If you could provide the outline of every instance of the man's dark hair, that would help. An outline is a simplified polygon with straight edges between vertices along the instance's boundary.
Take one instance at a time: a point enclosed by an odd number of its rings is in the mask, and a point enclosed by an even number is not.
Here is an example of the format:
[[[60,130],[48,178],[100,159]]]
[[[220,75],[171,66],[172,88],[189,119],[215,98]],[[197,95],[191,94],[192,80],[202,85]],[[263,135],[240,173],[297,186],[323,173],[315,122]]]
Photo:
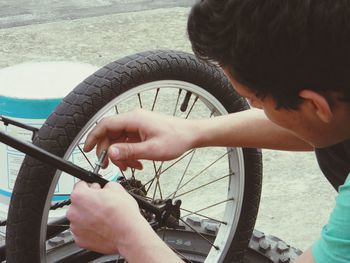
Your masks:
[[[326,95],[329,91],[339,92],[341,100],[350,102],[350,0],[202,0],[194,5],[191,11],[188,22],[188,32],[194,53],[200,58],[210,62],[216,62],[228,68],[235,79],[248,87],[260,98],[270,95],[275,99],[278,107],[297,109],[301,99],[298,94],[301,89],[310,89]]]

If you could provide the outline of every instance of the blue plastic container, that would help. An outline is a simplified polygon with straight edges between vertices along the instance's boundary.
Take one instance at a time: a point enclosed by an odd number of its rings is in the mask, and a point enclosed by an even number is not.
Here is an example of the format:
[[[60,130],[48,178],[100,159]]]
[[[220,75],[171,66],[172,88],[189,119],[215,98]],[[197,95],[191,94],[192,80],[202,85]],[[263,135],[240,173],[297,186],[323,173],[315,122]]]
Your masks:
[[[35,127],[40,128],[47,118],[66,95],[77,85],[87,77],[97,70],[97,67],[88,64],[73,62],[64,62],[31,62],[0,69],[0,114],[18,121]],[[0,143],[0,219],[6,218],[10,199],[14,185],[19,169],[24,158],[25,154],[4,144]],[[32,132],[10,125],[6,126],[0,121],[0,130],[21,140],[31,142]],[[60,187],[61,179],[54,194],[53,201],[59,201],[66,198],[67,196],[62,195],[64,187]],[[71,186],[74,184],[73,178],[68,178],[63,184]]]

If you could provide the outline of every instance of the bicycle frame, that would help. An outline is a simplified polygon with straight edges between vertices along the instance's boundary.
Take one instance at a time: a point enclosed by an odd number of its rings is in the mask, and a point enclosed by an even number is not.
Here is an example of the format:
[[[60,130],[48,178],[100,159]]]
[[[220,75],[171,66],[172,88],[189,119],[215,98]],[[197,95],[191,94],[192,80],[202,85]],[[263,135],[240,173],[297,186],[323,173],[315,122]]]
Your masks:
[[[68,174],[88,183],[98,183],[102,187],[110,182],[97,173],[88,171],[41,148],[33,144],[22,141],[0,131],[0,142],[5,144],[18,150],[40,161],[48,164]],[[167,224],[168,219],[173,216],[172,209],[178,205],[172,205],[171,198],[164,204],[156,206],[148,202],[141,197],[130,191],[129,192],[137,202],[140,208],[155,215],[156,222],[150,225],[155,229]],[[47,234],[47,240],[62,232],[68,228],[69,222],[66,218],[61,218],[48,225]],[[39,129],[30,126],[5,117],[0,115],[0,121],[4,123],[6,126],[13,125],[33,132],[32,141],[35,137]],[[5,246],[0,247],[0,262],[6,260],[6,243]],[[50,227],[50,225],[54,225],[54,227]],[[58,225],[65,225],[63,226],[56,226]]]

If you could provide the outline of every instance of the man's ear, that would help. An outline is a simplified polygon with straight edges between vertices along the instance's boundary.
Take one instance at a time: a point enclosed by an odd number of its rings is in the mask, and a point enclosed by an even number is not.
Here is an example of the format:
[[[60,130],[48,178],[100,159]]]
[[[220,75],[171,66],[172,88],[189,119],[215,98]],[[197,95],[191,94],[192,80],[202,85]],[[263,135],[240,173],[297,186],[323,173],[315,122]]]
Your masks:
[[[324,96],[319,93],[316,92],[311,90],[303,90],[299,92],[299,96],[304,99],[309,101],[313,106],[315,108],[315,112],[320,119],[324,122],[329,123],[333,117],[333,113],[327,100]]]

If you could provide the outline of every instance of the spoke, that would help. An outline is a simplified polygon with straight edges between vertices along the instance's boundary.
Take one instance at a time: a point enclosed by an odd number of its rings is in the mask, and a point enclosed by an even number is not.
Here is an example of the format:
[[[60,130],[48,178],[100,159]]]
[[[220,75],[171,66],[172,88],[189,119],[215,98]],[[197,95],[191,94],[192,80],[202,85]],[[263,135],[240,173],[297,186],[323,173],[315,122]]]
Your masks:
[[[192,111],[192,109],[193,109],[196,102],[198,101],[199,97],[200,96],[196,96],[196,97],[193,103],[192,104],[190,109],[185,118],[186,119],[187,119]]]
[[[146,193],[148,193],[153,183],[155,178],[154,177],[145,184],[142,186],[147,186],[149,183],[150,185],[148,187],[148,190],[147,188]]]
[[[154,177],[140,187],[140,188],[137,189],[139,190],[143,188],[141,187],[144,187],[151,183],[151,185],[152,185],[154,181]],[[147,193],[150,187],[149,185],[149,187],[146,191]]]
[[[216,110],[217,109],[213,109],[211,113],[209,118],[213,118],[211,117],[215,114]]]
[[[164,161],[162,161],[159,167],[156,171],[156,175],[159,175],[160,173],[161,168],[163,167]]]
[[[135,168],[131,168],[131,176],[134,180],[135,178]]]
[[[226,200],[224,200],[222,201],[211,205],[200,209],[190,214],[187,214],[181,217],[182,218],[186,217],[193,214],[198,213],[213,207],[224,203],[229,201],[233,201],[234,199],[235,198],[230,198]]]
[[[130,188],[132,188],[124,173],[121,169],[118,170],[121,172],[122,176],[125,180]]]
[[[151,111],[153,111],[155,106],[158,95],[160,88],[157,88],[156,94],[154,99]]]
[[[116,105],[114,107],[117,115],[118,114],[119,114],[118,106]]]
[[[140,93],[137,94],[138,98],[140,107],[142,110],[143,107],[141,99]]]
[[[159,178],[160,178],[161,171],[162,165],[163,167],[164,162],[162,162],[159,168],[156,173],[156,176],[157,182],[156,182],[158,186],[160,197],[162,200],[163,198],[162,192],[161,190]]]
[[[152,161],[153,165],[154,173],[153,179],[152,177],[151,181],[148,181],[147,184],[150,182],[152,183],[148,186],[147,192],[146,190],[147,194],[148,192],[151,188],[153,184],[155,177],[156,179],[157,173],[157,169],[156,162],[154,161]],[[154,201],[154,198],[156,194],[154,191],[153,196],[152,201]],[[156,191],[157,185],[153,188],[156,188],[153,190]]]
[[[192,192],[209,185],[217,182],[223,179],[233,175],[235,173],[231,173],[229,174],[228,174],[212,181],[201,185],[197,187],[182,193],[174,197],[173,199],[179,198],[179,197],[187,194]]]
[[[221,156],[217,159],[202,170],[197,174],[195,175],[189,180],[180,187],[177,190],[177,191],[181,189],[196,178],[200,176],[201,174],[212,166],[228,154],[231,151],[227,151],[226,153]],[[174,193],[172,193],[166,198],[170,198]]]
[[[163,242],[165,238],[166,227],[162,227],[163,232],[162,237]]]
[[[148,185],[149,184],[150,184],[147,190],[146,189],[147,194],[150,189],[154,181],[159,170],[162,166],[164,164],[164,160],[161,164],[158,170],[157,170],[156,166],[155,161],[151,161],[153,162],[153,166],[155,171],[155,174],[153,178],[148,181],[148,182],[143,185],[144,186]]]
[[[121,173],[123,178],[126,180],[127,179],[123,171],[119,169]]]
[[[176,104],[174,109],[173,116],[177,115],[176,114],[176,112],[179,102],[180,96],[182,92],[182,89],[179,89],[178,96],[177,97]]]
[[[156,184],[154,188],[152,199],[152,201],[155,201],[155,198],[158,185],[156,180]]]
[[[139,188],[137,189],[139,190],[143,187],[147,186],[150,182],[150,185],[146,191],[148,194],[148,192],[152,185],[154,181],[155,177],[154,177],[151,179],[146,183]],[[153,160],[153,167],[155,167],[155,162]],[[157,173],[157,169],[155,168],[155,173]],[[163,165],[164,162],[163,161],[161,165]]]
[[[227,222],[225,221],[223,221],[216,219],[213,218],[199,213],[185,209],[186,208],[180,208],[180,210],[182,210],[189,213],[190,214],[185,215],[187,216],[192,215],[194,214],[199,216],[202,217],[209,219],[222,224],[227,225]],[[183,216],[180,218],[184,218],[186,216]]]
[[[69,228],[70,226],[70,224],[50,224],[51,227],[65,227]]]
[[[89,159],[88,159],[86,155],[79,145],[77,145],[78,148],[81,153],[82,153],[86,160],[88,162],[92,169],[94,169],[93,165],[92,164]]]
[[[209,240],[199,232],[181,218],[178,219],[181,221],[193,231],[201,237],[206,241],[217,250],[219,250],[219,247],[213,244],[214,243]]]
[[[163,161],[157,170],[154,160],[153,163],[155,171],[155,175],[153,179],[153,180],[156,179],[156,183],[153,195],[153,201],[155,200],[156,190],[157,192],[157,187],[158,187],[160,195],[161,200],[162,198],[162,194],[159,182],[159,175],[162,167],[164,163]]]
[[[47,225],[46,240],[49,239],[50,239],[56,236],[60,233],[68,229],[69,227],[69,222],[67,218],[65,217],[61,217],[57,219],[52,220],[54,221],[52,222]],[[52,225],[54,226],[51,226]]]
[[[160,196],[160,199],[163,200],[163,197],[160,185],[159,178],[157,178],[157,182]]]
[[[187,165],[184,172],[183,173],[181,178],[173,195],[172,199],[174,199],[177,192],[180,186],[187,171],[190,164],[191,163],[195,153],[196,153],[196,148],[193,152]]]
[[[163,174],[165,172],[176,164],[182,160],[194,151],[197,149],[192,149],[192,150],[188,152],[184,155],[182,156],[178,159],[172,164],[170,165],[162,171],[159,175]]]

